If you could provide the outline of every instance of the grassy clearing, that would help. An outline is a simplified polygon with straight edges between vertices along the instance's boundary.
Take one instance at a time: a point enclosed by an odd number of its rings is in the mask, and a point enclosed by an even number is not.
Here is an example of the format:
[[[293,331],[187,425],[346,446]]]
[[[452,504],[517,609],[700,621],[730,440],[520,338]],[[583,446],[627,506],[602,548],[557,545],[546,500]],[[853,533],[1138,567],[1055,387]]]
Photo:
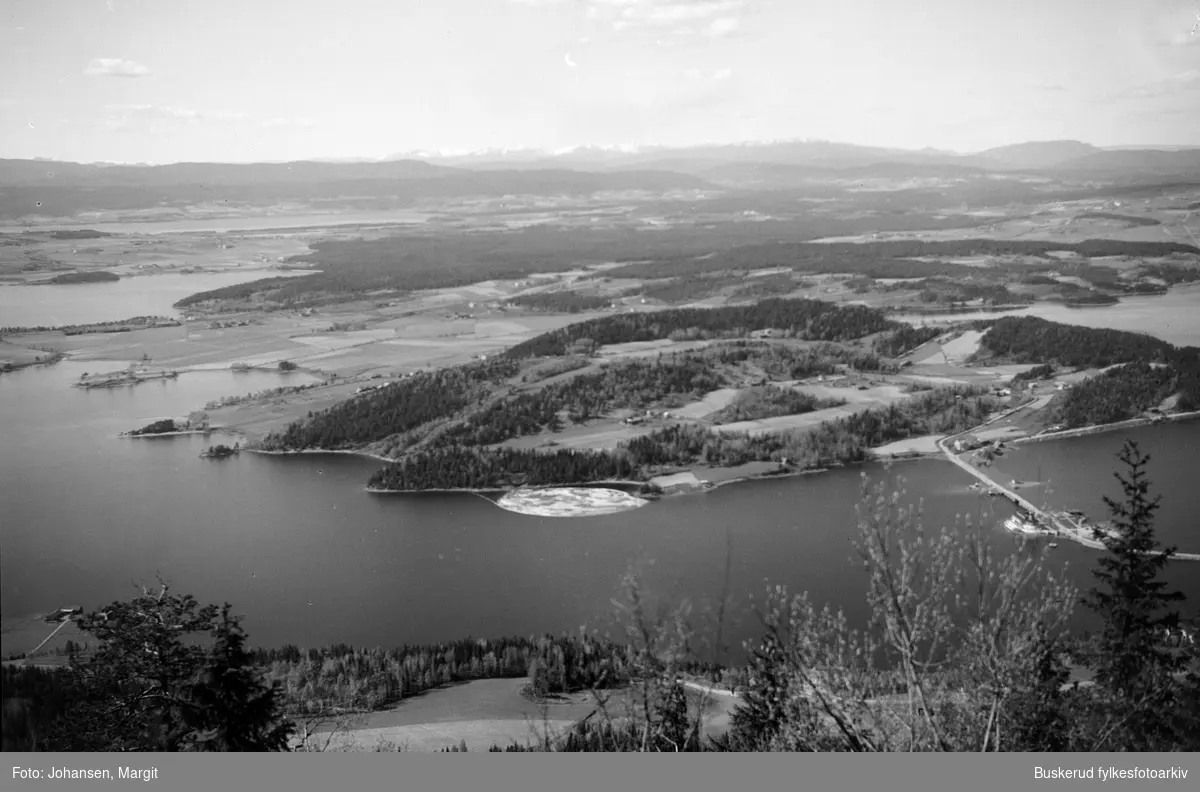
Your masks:
[[[577,693],[552,702],[537,703],[521,693],[529,680],[523,678],[479,680],[438,689],[407,699],[395,708],[358,717],[352,729],[334,737],[331,748],[350,751],[373,751],[381,746],[412,751],[435,751],[465,742],[470,751],[486,751],[494,744],[505,746],[511,743],[539,744],[546,733],[560,734],[597,709],[597,701],[591,693]],[[736,699],[713,695],[705,711],[704,731],[709,734],[721,733],[728,727],[729,716]],[[621,692],[612,692],[606,706],[613,717],[622,717],[627,711],[627,699]],[[699,695],[689,689],[689,698],[697,699]]]

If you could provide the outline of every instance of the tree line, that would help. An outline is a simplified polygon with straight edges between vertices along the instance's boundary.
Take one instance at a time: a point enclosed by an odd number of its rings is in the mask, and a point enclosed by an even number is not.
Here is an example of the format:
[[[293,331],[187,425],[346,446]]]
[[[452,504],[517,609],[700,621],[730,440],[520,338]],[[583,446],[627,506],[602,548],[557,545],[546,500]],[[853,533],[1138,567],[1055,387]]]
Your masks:
[[[447,489],[495,490],[528,485],[572,484],[603,481],[631,481],[642,477],[634,461],[624,454],[610,452],[563,449],[544,451],[505,448],[495,449],[454,445],[410,453],[376,471],[368,481],[368,488],[375,490],[412,491]]]
[[[1178,390],[1179,376],[1170,365],[1135,362],[1110,369],[1097,376],[1078,383],[1069,390],[1058,409],[1060,421],[1070,428],[1119,422],[1138,417],[1151,408],[1156,407]]]
[[[679,308],[649,312],[634,312],[601,317],[573,324],[526,340],[503,353],[512,358],[564,355],[578,342],[587,339],[597,346],[664,339],[674,332],[697,328],[709,337],[738,336],[757,330],[778,329],[792,332],[796,337],[813,340],[838,341],[851,340],[892,328],[893,324],[879,311],[863,306],[843,306],[816,300],[772,298],[750,305],[738,305],[713,308]]]
[[[646,255],[630,257],[631,263],[607,272],[612,277],[666,278],[713,272],[789,268],[797,272],[832,274],[837,273],[864,275],[875,278],[921,278],[941,276],[961,279],[981,277],[979,268],[938,260],[976,256],[1028,256],[1047,257],[1051,251],[1069,251],[1085,258],[1120,256],[1154,258],[1177,254],[1200,254],[1200,248],[1179,242],[1136,242],[1096,239],[1074,243],[1019,240],[970,239],[960,240],[913,240],[909,239],[853,243],[780,242],[736,246],[710,256],[681,255],[660,258],[645,264]],[[1021,265],[1014,272],[1024,272],[1027,268]]]
[[[612,304],[614,298],[601,295],[587,295],[569,290],[556,290],[515,296],[507,299],[507,303],[531,310],[564,313],[576,313],[607,308]]]
[[[622,447],[630,456],[648,469],[679,467],[697,464],[728,467],[754,462],[778,462],[795,469],[820,469],[865,461],[871,448],[914,436],[961,432],[980,424],[998,405],[998,400],[973,387],[955,387],[928,391],[887,407],[867,410],[819,424],[815,427],[758,434],[718,431],[695,424],[675,424],[626,442]]]
[[[1168,367],[1167,372],[1151,372],[1138,368],[1131,368],[1082,391],[1073,414],[1079,417],[1097,409],[1097,415],[1112,411],[1098,407],[1102,401],[1115,404],[1116,395],[1104,397],[1095,390],[1106,384],[1118,389],[1126,396],[1142,405],[1169,375],[1173,379],[1172,390],[1179,394],[1178,408],[1185,411],[1200,409],[1200,347],[1178,347],[1149,335],[1106,328],[1092,328],[1057,323],[1035,317],[1005,317],[985,323],[988,329],[981,339],[981,348],[976,360],[992,357],[1020,363],[1048,363],[1075,368],[1106,367],[1123,363],[1160,363]]]
[[[261,440],[263,450],[282,451],[316,448],[339,450],[384,442],[383,454],[391,455],[406,448],[413,432],[479,404],[520,373],[523,359],[591,353],[600,345],[662,338],[672,334],[682,338],[743,335],[755,329],[780,328],[796,337],[832,341],[850,339],[901,326],[885,319],[880,312],[860,306],[838,306],[820,301],[768,299],[757,304],[710,309],[681,309],[607,316],[582,322],[530,339],[489,360],[428,372],[418,372],[305,417]],[[641,404],[672,394],[700,393],[720,387],[721,378],[711,371],[712,365],[755,364],[772,374],[785,372],[792,378],[835,372],[838,363],[865,370],[889,371],[889,364],[870,350],[849,350],[830,343],[811,350],[796,351],[762,342],[745,342],[683,357],[671,364],[627,364],[553,385],[541,393],[524,394],[492,405],[451,432],[446,442],[490,442],[495,442],[555,424],[554,414],[567,408],[582,421],[618,403]]]
[[[291,424],[281,431],[269,434],[261,443],[262,449],[280,451],[320,448],[332,450],[354,448],[412,430],[434,421],[448,417],[475,402],[494,387],[516,374],[518,369],[516,361],[494,358],[461,366],[413,374],[366,393],[357,395]]]
[[[827,408],[845,405],[847,400],[836,398],[820,398],[793,388],[769,384],[741,390],[731,403],[709,417],[714,423],[721,424],[755,420],[780,416],[801,414]]]
[[[433,441],[437,445],[489,445],[519,436],[536,434],[547,428],[557,432],[563,425],[559,414],[565,412],[571,423],[580,424],[619,408],[643,409],[671,396],[696,398],[725,384],[725,378],[706,365],[702,356],[685,353],[661,356],[653,360],[631,360],[610,364],[593,373],[586,373],[499,401],[440,433]]]
[[[769,433],[721,432],[694,423],[675,423],[623,442],[612,452],[557,448],[549,451],[452,445],[414,450],[395,462],[380,468],[371,478],[367,486],[379,490],[414,491],[433,489],[498,489],[519,486],[582,484],[603,481],[644,481],[654,476],[696,464],[729,467],[757,461],[779,462],[796,469],[816,469],[865,461],[869,448],[913,436],[956,433],[977,425],[998,407],[998,400],[978,388],[961,386],[927,391],[885,408],[866,410],[808,428]]]

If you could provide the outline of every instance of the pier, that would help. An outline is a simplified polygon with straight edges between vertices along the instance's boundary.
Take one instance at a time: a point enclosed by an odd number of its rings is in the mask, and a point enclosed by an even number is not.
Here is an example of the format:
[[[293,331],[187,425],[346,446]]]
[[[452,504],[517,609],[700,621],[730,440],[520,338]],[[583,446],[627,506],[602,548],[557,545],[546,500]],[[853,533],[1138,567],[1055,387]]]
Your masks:
[[[1066,538],[1093,549],[1105,550],[1104,544],[1093,536],[1094,529],[1083,517],[1072,518],[1068,512],[1048,511],[1037,507],[1014,491],[999,484],[977,467],[963,460],[948,446],[953,440],[976,431],[990,424],[1003,419],[1027,406],[1023,404],[990,419],[978,427],[938,440],[937,445],[947,459],[981,482],[987,493],[1004,497],[1029,514],[1045,529],[1045,535]],[[1177,552],[1171,556],[1171,560],[1200,561],[1200,553],[1189,553]]]

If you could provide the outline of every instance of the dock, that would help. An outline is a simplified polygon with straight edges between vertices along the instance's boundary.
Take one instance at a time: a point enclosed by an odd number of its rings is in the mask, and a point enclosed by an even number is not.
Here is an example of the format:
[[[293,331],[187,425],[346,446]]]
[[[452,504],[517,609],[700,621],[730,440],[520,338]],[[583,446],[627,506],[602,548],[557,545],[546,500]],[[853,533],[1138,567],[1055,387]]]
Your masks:
[[[1046,532],[1042,535],[1066,538],[1093,549],[1104,550],[1106,545],[1094,538],[1095,528],[1082,517],[1073,517],[1068,511],[1049,511],[1039,508],[1012,490],[1001,485],[977,467],[961,459],[949,446],[952,441],[1002,419],[1027,406],[1021,405],[992,418],[980,426],[955,435],[943,438],[936,443],[947,459],[981,482],[986,493],[1004,497],[1033,517]],[[1200,553],[1175,552],[1170,560],[1200,561]]]

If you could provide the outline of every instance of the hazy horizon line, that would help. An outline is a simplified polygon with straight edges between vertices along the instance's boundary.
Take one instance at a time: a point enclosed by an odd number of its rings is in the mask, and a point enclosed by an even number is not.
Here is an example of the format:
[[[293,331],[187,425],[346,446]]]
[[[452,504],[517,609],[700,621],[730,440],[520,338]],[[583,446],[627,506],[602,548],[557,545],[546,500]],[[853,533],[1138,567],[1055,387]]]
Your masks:
[[[1200,149],[1200,142],[1191,144],[1162,144],[1134,143],[1098,145],[1074,138],[1058,138],[1026,140],[980,149],[960,149],[931,146],[911,147],[862,144],[822,138],[771,138],[685,144],[609,144],[587,143],[563,147],[521,146],[492,146],[467,149],[417,149],[401,150],[381,155],[347,155],[337,156],[316,154],[305,157],[288,159],[248,159],[212,160],[185,159],[165,161],[141,160],[74,160],[40,156],[30,157],[8,157],[0,156],[0,160],[44,161],[85,165],[100,165],[156,167],[185,164],[222,164],[226,165],[281,164],[311,162],[381,163],[387,161],[448,159],[477,156],[515,154],[539,154],[549,158],[580,151],[602,151],[618,154],[682,151],[709,148],[731,148],[794,144],[824,144],[899,153],[917,153],[928,152],[946,155],[967,157],[1014,146],[1059,143],[1076,143],[1102,150],[1151,150],[1164,151]]]

